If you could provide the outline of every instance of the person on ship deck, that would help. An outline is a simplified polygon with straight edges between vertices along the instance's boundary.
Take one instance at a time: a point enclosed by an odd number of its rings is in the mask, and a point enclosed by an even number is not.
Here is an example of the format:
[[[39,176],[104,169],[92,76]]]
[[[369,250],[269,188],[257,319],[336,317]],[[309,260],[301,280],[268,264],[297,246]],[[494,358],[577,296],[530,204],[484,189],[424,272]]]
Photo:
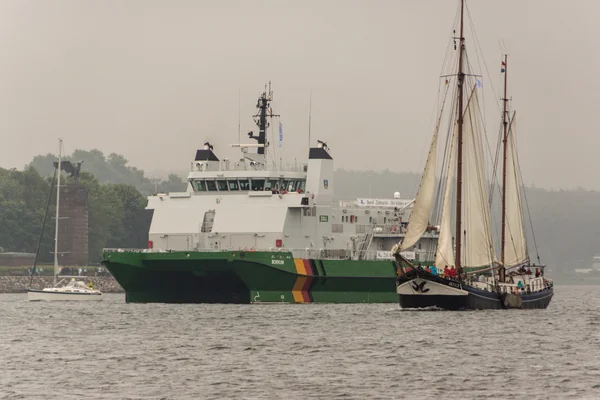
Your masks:
[[[456,272],[455,266],[452,266],[452,267],[449,272],[450,278],[452,279],[456,279],[457,275],[457,270]]]

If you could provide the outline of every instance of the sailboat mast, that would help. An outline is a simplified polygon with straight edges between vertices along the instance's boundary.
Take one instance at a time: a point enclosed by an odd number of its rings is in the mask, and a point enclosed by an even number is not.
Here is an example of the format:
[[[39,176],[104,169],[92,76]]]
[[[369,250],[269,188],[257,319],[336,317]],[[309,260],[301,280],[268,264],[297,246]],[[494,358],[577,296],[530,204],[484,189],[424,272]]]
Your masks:
[[[462,195],[462,155],[463,133],[463,87],[465,75],[463,71],[463,61],[464,43],[463,30],[464,26],[463,22],[464,4],[464,0],[461,0],[460,25],[459,50],[458,85],[458,117],[457,121],[458,129],[457,145],[458,143],[457,156],[457,167],[456,222],[456,234],[455,239],[456,247],[455,262],[458,273],[462,276],[461,255],[461,243]]]
[[[55,226],[54,262],[54,286],[56,286],[56,282],[58,266],[58,243],[59,221],[59,211],[60,193],[61,171],[62,145],[62,139],[59,139],[59,148],[57,170],[57,186],[56,203]]]
[[[507,169],[507,134],[508,130],[507,109],[507,104],[508,100],[507,95],[507,54],[505,54],[503,64],[501,70],[504,74],[504,86],[503,107],[503,165],[502,188],[502,213],[501,236],[501,261],[502,265],[499,270],[499,278],[500,282],[505,282],[505,269],[504,265],[505,261],[505,251],[506,229],[506,183],[507,177],[506,173]]]

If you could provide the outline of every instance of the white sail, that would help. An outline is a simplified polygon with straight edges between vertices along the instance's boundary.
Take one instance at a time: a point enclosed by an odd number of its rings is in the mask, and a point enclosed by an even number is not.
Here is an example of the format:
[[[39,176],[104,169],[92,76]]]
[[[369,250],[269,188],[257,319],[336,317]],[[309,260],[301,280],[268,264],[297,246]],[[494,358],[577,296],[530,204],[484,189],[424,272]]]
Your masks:
[[[443,270],[445,266],[451,267],[455,265],[452,232],[452,186],[454,181],[455,159],[455,154],[457,143],[456,125],[455,124],[452,138],[447,170],[445,188],[441,214],[440,227],[438,241],[438,245],[435,257],[435,265],[438,270]]]
[[[506,160],[506,233],[504,249],[504,263],[506,267],[518,265],[528,261],[528,252],[523,223],[523,213],[521,199],[521,182],[518,165],[518,161],[516,147],[516,126],[515,117],[512,118],[507,137]]]
[[[439,129],[439,123],[438,121],[431,144],[426,164],[414,204],[410,216],[406,234],[400,246],[400,251],[404,251],[413,246],[422,236],[428,226],[430,213],[434,202],[435,180],[438,135]]]
[[[464,114],[463,133],[463,169],[462,180],[463,184],[462,203],[462,219],[461,234],[463,235],[462,258],[461,262],[463,267],[476,267],[489,265],[496,260],[492,236],[490,208],[489,203],[488,184],[484,162],[483,139],[480,133],[479,108],[477,89],[474,89]]]

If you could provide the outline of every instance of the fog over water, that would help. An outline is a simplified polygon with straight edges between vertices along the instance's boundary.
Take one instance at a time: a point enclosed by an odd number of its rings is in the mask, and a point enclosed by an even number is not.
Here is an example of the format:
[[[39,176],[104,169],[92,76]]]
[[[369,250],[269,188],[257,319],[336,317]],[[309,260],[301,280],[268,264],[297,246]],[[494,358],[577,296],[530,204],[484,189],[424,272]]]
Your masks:
[[[329,143],[338,167],[349,169],[385,169],[420,172],[431,135],[432,113],[436,100],[440,69],[452,30],[458,1],[436,0],[421,2],[388,0],[266,1],[172,1],[144,0],[84,2],[74,0],[36,1],[8,0],[0,2],[0,140],[0,166],[21,168],[36,155],[56,151],[56,137],[63,136],[67,153],[80,147],[124,154],[132,164],[149,172],[183,169],[206,138],[210,140],[221,157],[238,156],[227,146],[238,139],[238,93],[241,100],[242,134],[254,128],[252,120],[255,102],[267,81],[272,80],[275,99],[273,106],[284,127],[285,156],[289,159],[306,159],[309,94],[312,88],[312,135]],[[518,110],[521,160],[525,183],[548,188],[600,188],[596,162],[600,139],[595,116],[600,106],[600,82],[596,76],[599,69],[600,1],[510,0],[501,2],[471,1],[468,5],[490,76],[483,69],[484,92],[493,85],[496,92],[486,91],[486,116],[491,140],[495,140],[499,117],[496,102],[500,92],[500,39],[509,54],[509,95],[513,98],[512,107]],[[466,32],[467,46],[473,55],[476,47],[470,27]]]

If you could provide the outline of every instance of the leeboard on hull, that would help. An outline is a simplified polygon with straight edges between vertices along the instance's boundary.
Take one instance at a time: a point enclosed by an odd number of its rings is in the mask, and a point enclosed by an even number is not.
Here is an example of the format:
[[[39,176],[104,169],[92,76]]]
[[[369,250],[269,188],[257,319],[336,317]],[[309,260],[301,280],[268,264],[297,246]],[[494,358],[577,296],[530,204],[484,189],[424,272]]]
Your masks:
[[[29,302],[30,301],[103,301],[103,295],[100,293],[78,293],[59,291],[31,290],[27,292]]]

